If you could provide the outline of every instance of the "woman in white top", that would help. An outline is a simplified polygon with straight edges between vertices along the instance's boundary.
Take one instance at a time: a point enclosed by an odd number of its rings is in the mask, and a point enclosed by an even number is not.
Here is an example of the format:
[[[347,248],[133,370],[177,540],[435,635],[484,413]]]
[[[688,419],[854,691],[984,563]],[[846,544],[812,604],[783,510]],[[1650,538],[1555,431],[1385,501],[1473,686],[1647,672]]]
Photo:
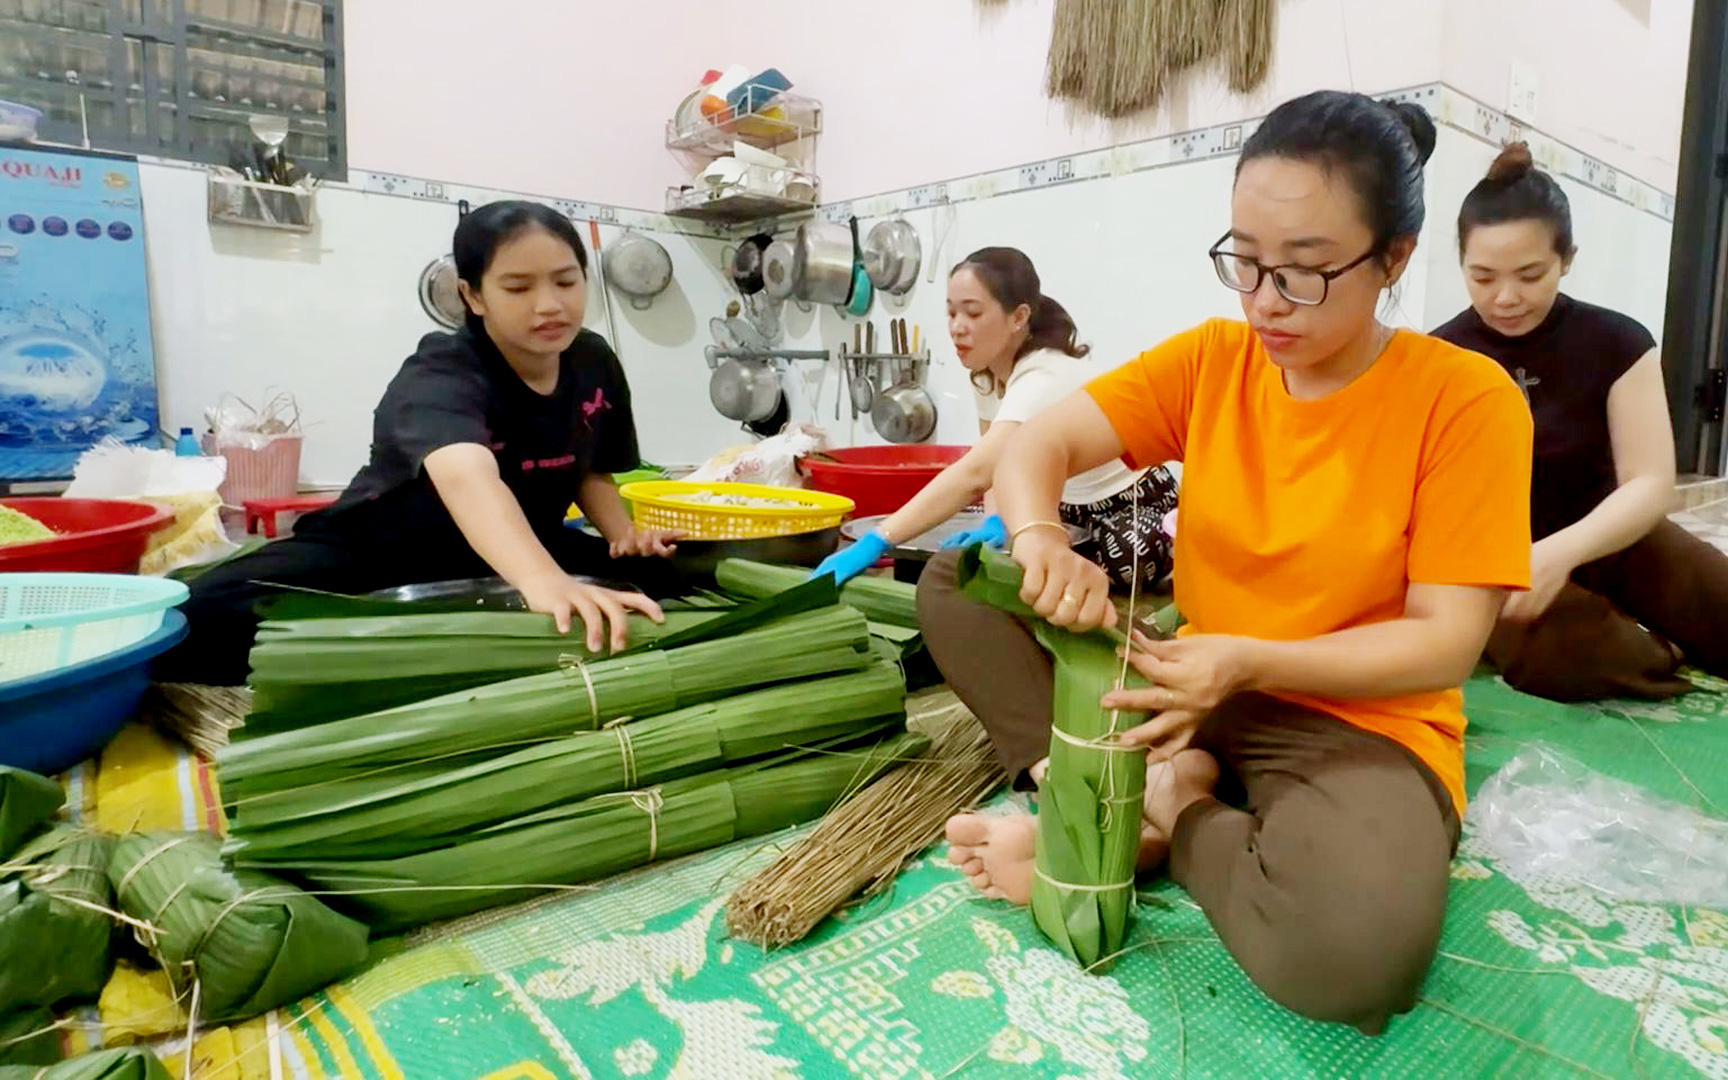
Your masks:
[[[1022,425],[1102,373],[1084,361],[1091,347],[1079,344],[1076,323],[1061,305],[1041,292],[1041,281],[1029,258],[1016,248],[990,247],[974,252],[954,268],[949,277],[947,306],[950,337],[976,391],[981,433],[979,442],[872,533],[822,563],[815,575],[832,574],[842,583],[871,567],[893,547],[931,531],[986,495],[1004,447]],[[1118,460],[1070,479],[1063,488],[1062,517],[1091,534],[1097,559],[1119,585],[1149,585],[1169,574],[1171,545],[1160,524],[1177,503],[1177,478],[1166,466],[1135,472]],[[980,541],[1003,547],[1007,539],[1000,519],[992,514],[981,528],[954,538],[951,546]]]

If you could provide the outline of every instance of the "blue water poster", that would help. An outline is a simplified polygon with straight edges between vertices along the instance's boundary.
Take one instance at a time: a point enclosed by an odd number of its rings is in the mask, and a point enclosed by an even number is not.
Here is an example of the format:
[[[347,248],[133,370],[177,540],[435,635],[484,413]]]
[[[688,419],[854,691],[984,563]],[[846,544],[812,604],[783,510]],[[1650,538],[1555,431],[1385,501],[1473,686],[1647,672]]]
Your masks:
[[[159,424],[144,228],[138,166],[134,159],[0,146],[0,482],[65,479],[82,452],[109,435],[130,443],[154,442]]]

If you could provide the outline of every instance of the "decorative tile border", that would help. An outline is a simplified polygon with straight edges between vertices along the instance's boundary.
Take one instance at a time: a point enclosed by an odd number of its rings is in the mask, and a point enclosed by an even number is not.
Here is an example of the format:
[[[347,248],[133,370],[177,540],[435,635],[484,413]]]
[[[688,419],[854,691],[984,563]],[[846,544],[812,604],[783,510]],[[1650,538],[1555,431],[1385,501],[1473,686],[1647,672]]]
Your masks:
[[[1107,178],[1234,155],[1261,123],[1258,117],[824,205],[815,211],[820,219],[837,223],[853,217],[875,218],[942,205],[954,205],[1020,192]],[[1537,164],[1672,224],[1675,210],[1675,196],[1619,170],[1440,82],[1375,96],[1421,104],[1439,123],[1496,146],[1518,139],[1528,141]],[[464,199],[474,206],[501,199],[524,199],[550,204],[572,219],[718,239],[748,236],[764,229],[763,221],[731,226],[594,202],[484,188],[353,168],[346,183],[325,186],[454,205]],[[767,226],[795,223],[795,217]]]
[[[573,220],[613,224],[650,231],[668,232],[714,238],[726,238],[733,231],[726,225],[670,216],[666,214],[594,202],[463,185],[368,170],[350,169],[346,186],[371,193],[453,204],[466,200],[472,207],[504,199],[521,199],[550,205]]]
[[[947,181],[825,205],[817,213],[828,222],[841,222],[854,215],[864,219],[948,204],[957,204],[1052,186],[1106,178],[1237,154],[1262,120],[1253,118],[968,176]],[[1674,216],[1674,195],[1625,174],[1440,82],[1375,96],[1385,100],[1410,101],[1424,106],[1437,122],[1496,146],[1518,139],[1528,141],[1537,164],[1671,223]]]

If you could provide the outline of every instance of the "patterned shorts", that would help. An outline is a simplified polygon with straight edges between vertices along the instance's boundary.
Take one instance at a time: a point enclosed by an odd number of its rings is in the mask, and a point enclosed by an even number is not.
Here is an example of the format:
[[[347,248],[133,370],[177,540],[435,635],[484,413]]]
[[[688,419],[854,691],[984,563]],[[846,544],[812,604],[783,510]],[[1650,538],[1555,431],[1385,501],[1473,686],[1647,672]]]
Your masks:
[[[1137,574],[1139,587],[1152,588],[1168,576],[1172,569],[1172,539],[1161,529],[1165,516],[1177,506],[1178,480],[1167,468],[1159,466],[1149,470],[1130,488],[1092,504],[1062,504],[1061,517],[1066,523],[1083,528],[1090,534],[1094,548],[1093,556],[1117,584],[1132,589]]]

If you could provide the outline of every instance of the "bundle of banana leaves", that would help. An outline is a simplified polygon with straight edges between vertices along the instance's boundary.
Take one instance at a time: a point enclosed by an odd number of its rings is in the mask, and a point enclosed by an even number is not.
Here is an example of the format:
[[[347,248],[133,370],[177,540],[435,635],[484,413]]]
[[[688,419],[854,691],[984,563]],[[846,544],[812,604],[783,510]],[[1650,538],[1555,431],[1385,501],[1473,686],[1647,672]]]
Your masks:
[[[469,611],[454,613],[408,613],[263,622],[251,655],[253,708],[240,739],[388,708],[488,683],[557,670],[561,660],[572,655],[588,663],[605,657],[587,652],[582,634],[560,634],[549,616],[525,612]],[[639,651],[717,618],[717,611],[672,611],[662,625],[636,614],[629,617],[630,651]]]
[[[394,858],[445,846],[483,827],[607,792],[629,790],[836,739],[904,725],[905,688],[896,666],[879,662],[859,672],[773,687],[531,746],[484,761],[406,779],[394,771],[263,795],[236,804],[227,850],[247,860]]]
[[[764,686],[863,669],[875,661],[864,616],[848,607],[831,606],[772,621],[743,633],[676,647],[658,648],[591,662],[573,659],[562,670],[499,682],[390,709],[236,742],[219,757],[225,795],[234,803],[266,793],[378,775],[380,770],[401,771],[397,779],[421,779],[530,745],[598,729],[623,717],[648,717]],[[705,634],[749,613],[741,609],[694,629]],[[787,601],[802,605],[809,595],[802,590]]]
[[[587,882],[652,862],[704,850],[811,820],[893,765],[922,751],[928,740],[922,735],[903,733],[860,748],[794,752],[766,762],[681,779],[637,790],[609,793],[531,814],[477,831],[448,847],[398,858],[343,860],[251,860],[243,850],[233,859],[237,865],[269,869],[304,882],[382,934],[531,897],[559,887]]]
[[[295,1001],[347,975],[367,958],[367,928],[327,908],[319,899],[267,874],[225,867],[218,837],[204,833],[145,833],[126,837],[117,843],[109,868],[121,908],[131,917],[149,925],[138,936],[167,973],[177,996],[191,1008],[196,987],[196,1014],[201,1020],[218,1021],[243,1019]]]
[[[64,1061],[47,1068],[32,1068],[20,1067],[0,1068],[0,1080],[172,1080],[171,1075],[152,1051],[141,1046],[97,1051]]]
[[[57,811],[64,802],[64,793],[59,783],[30,771],[0,764],[0,861],[5,860],[28,837],[39,829],[45,821]]]
[[[840,590],[840,602],[863,612],[872,622],[916,630],[916,587],[893,579],[871,575],[861,575],[847,582]],[[808,569],[730,559],[722,562],[716,570],[716,582],[725,592],[741,597],[756,599],[777,595],[806,583],[810,573]]]
[[[113,899],[107,871],[115,841],[112,837],[63,826],[41,834],[16,852],[0,870],[0,1012],[97,998],[110,973]]]
[[[1134,900],[1134,875],[1140,835],[1146,764],[1146,748],[1121,746],[1118,735],[1139,723],[1141,717],[1101,708],[1100,699],[1116,687],[1147,685],[1115,653],[1122,635],[1101,631],[1078,635],[1041,621],[1020,598],[1022,572],[1010,559],[980,546],[963,552],[958,569],[958,586],[969,596],[1033,621],[1034,634],[1054,660],[1054,722],[1048,767],[1039,787],[1032,913],[1039,928],[1070,957],[1089,970],[1104,970],[1125,941]]]

